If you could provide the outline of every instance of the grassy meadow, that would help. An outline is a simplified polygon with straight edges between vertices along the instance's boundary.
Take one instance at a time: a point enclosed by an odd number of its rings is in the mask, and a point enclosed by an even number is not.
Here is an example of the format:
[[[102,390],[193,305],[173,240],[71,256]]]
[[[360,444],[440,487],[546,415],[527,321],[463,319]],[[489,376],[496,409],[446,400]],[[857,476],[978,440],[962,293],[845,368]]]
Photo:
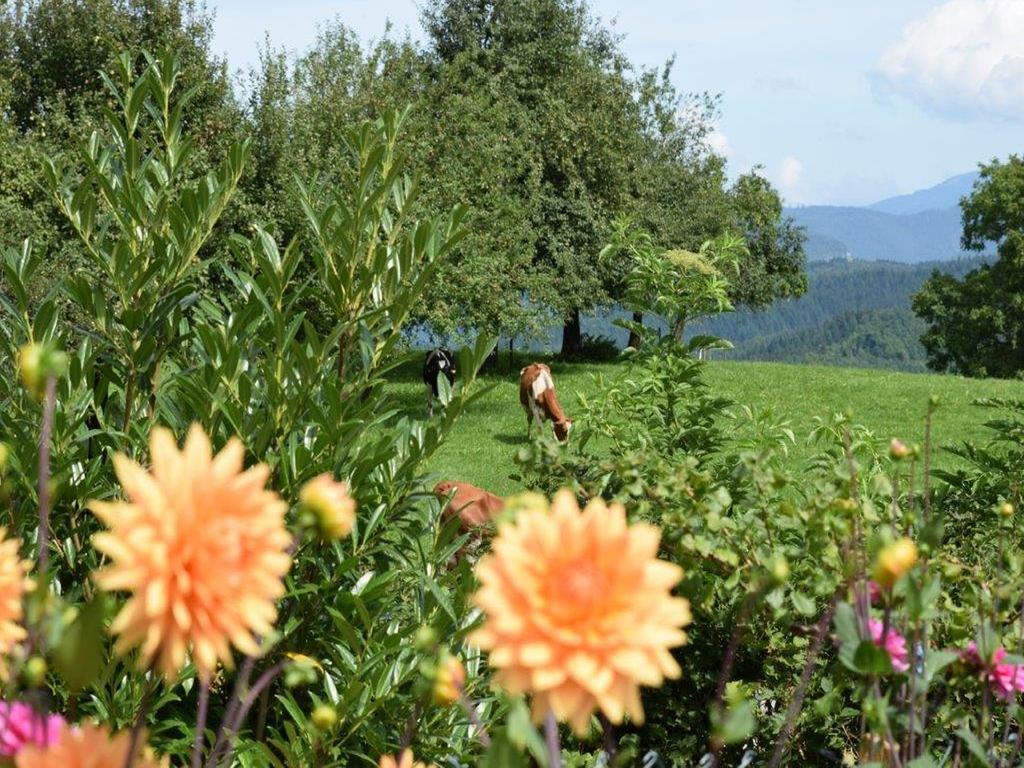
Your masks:
[[[776,420],[788,422],[798,441],[789,455],[796,467],[813,453],[808,439],[817,418],[848,410],[857,422],[866,426],[881,438],[896,436],[908,441],[923,441],[925,405],[929,396],[936,393],[942,401],[935,418],[934,431],[938,466],[953,460],[941,450],[941,445],[984,437],[980,409],[971,406],[972,401],[981,397],[1024,397],[1024,382],[1005,380],[979,380],[953,376],[771,363],[711,361],[707,367],[707,383],[718,393],[759,410],[769,409]],[[482,383],[494,386],[459,422],[454,433],[432,461],[431,469],[445,479],[464,480],[503,495],[519,490],[509,476],[515,471],[514,456],[518,447],[526,443],[524,413],[518,401],[518,370],[525,361],[520,359],[510,374],[504,355],[498,370],[482,375]],[[560,399],[570,419],[578,411],[577,392],[589,397],[597,394],[596,376],[609,381],[628,373],[623,363],[564,363],[550,362]],[[393,386],[410,409],[423,411],[425,404],[418,359],[400,369]]]

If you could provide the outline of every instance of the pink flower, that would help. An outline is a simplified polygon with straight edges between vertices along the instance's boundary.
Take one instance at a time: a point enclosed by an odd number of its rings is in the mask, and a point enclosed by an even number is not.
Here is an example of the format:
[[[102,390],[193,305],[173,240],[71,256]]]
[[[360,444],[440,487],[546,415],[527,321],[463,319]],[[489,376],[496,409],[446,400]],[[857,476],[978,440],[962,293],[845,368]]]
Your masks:
[[[970,640],[964,650],[960,652],[960,658],[961,662],[970,666],[981,667],[985,666],[981,659],[975,642]]]
[[[1013,699],[1018,692],[1024,691],[1024,666],[1012,664],[1002,663],[1007,654],[1005,648],[999,647],[993,652],[991,661],[987,663],[982,660],[978,651],[976,643],[971,640],[961,655],[961,659],[964,663],[978,668],[984,671],[983,678],[987,680],[991,689],[996,696],[1008,701]]]
[[[893,669],[898,672],[904,672],[909,669],[907,645],[904,637],[897,632],[890,626],[885,633],[885,638],[883,643],[883,632],[885,628],[882,621],[870,617],[868,624],[871,637],[876,646],[883,648],[889,655]]]
[[[56,740],[66,723],[59,714],[43,715],[36,712],[31,705],[20,701],[8,702],[0,702],[0,756],[9,757],[15,756],[25,746],[30,744],[46,748]]]

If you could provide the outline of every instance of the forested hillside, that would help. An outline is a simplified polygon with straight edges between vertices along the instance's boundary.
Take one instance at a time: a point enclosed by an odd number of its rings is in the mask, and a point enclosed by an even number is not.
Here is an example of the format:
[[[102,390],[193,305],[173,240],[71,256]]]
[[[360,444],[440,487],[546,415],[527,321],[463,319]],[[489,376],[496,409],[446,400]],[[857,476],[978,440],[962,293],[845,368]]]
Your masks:
[[[812,362],[916,370],[924,370],[924,351],[919,341],[925,326],[911,311],[911,297],[935,269],[960,277],[978,265],[981,259],[963,259],[958,261],[907,265],[888,262],[840,261],[810,263],[808,270],[809,288],[806,295],[798,299],[779,302],[767,311],[757,313],[745,311],[728,314],[702,324],[700,331],[719,335],[732,341],[736,348],[729,356],[736,359]]]

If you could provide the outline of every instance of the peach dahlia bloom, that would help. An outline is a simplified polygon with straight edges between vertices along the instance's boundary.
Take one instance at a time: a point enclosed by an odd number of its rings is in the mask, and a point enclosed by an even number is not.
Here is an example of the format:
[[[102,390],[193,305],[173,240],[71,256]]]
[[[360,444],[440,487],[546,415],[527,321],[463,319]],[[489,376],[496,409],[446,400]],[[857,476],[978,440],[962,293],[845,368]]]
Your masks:
[[[71,727],[64,727],[55,741],[47,747],[28,745],[18,753],[14,760],[15,768],[120,768],[127,763],[131,739],[131,731],[124,731],[112,736],[106,727],[89,723]],[[132,768],[165,768],[169,765],[167,759],[157,760],[149,749],[144,747],[136,750],[135,757],[131,764]]]
[[[621,723],[626,713],[637,723],[643,720],[639,685],[659,686],[666,677],[677,678],[681,671],[669,649],[686,643],[683,627],[692,620],[688,601],[670,594],[683,575],[679,566],[657,559],[661,530],[647,523],[628,525],[623,506],[593,499],[581,513],[572,493],[562,490],[555,498],[549,512],[538,508],[523,510],[514,522],[501,525],[490,552],[475,568],[481,585],[473,600],[487,616],[483,625],[469,640],[488,652],[497,683],[513,694],[531,693],[534,716],[540,720],[549,710],[579,733],[585,731],[595,710],[600,708],[612,723]]]
[[[0,527],[0,657],[5,657],[26,637],[26,631],[21,622],[23,618],[23,599],[25,594],[31,587],[31,581],[28,576],[30,563],[19,556],[20,540],[6,537],[6,529]],[[0,679],[6,679],[7,675],[6,663],[0,658]]]
[[[270,470],[262,464],[243,470],[244,447],[234,438],[215,457],[203,429],[194,424],[180,451],[169,429],[155,428],[151,435],[151,471],[122,456],[115,456],[114,468],[128,501],[91,503],[90,508],[110,529],[93,537],[96,548],[110,558],[110,564],[93,576],[102,590],[131,592],[131,596],[110,628],[118,637],[116,648],[120,654],[139,645],[144,668],[155,665],[168,679],[175,676],[190,655],[201,675],[210,680],[219,662],[232,665],[231,644],[244,654],[258,654],[257,635],[269,633],[276,618],[275,602],[285,593],[283,578],[290,566],[291,537],[284,523],[287,506],[273,491],[264,489]]]
[[[382,756],[379,761],[379,768],[426,768],[425,763],[414,761],[413,752],[409,749],[405,749],[397,760],[394,756],[388,755]]]

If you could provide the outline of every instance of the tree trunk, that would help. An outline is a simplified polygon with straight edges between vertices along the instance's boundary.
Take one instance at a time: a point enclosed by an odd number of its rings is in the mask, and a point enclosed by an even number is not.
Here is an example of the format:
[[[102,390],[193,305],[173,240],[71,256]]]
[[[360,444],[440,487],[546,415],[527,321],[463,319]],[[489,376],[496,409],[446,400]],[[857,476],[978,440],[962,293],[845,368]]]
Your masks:
[[[630,329],[629,333],[629,337],[627,342],[627,346],[633,348],[638,348],[641,343],[641,336],[638,330]],[[632,321],[634,324],[643,326],[643,312],[634,311],[632,317]]]
[[[582,349],[582,338],[580,318],[580,314],[578,309],[573,309],[564,324],[561,351],[561,357],[566,358],[578,356]]]
[[[686,322],[685,318],[678,318],[673,325],[672,331],[674,340],[681,343],[684,338],[685,328]]]
[[[510,335],[508,343],[508,367],[510,374],[514,369],[514,337]]]

